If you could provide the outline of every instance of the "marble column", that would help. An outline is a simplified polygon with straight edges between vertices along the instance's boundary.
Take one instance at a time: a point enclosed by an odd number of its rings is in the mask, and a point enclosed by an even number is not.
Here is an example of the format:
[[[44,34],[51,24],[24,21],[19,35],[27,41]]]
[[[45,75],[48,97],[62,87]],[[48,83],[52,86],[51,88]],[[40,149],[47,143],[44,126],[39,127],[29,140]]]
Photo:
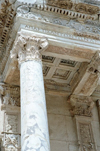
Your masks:
[[[21,97],[21,150],[24,151],[50,151],[49,140],[48,125],[46,107],[45,95],[43,77],[42,69],[41,52],[42,51],[47,48],[48,44],[47,40],[45,38],[41,37],[36,37],[35,35],[31,36],[25,36],[21,34],[20,34],[15,42],[13,50],[11,52],[11,57],[18,58],[20,69],[20,77]]]

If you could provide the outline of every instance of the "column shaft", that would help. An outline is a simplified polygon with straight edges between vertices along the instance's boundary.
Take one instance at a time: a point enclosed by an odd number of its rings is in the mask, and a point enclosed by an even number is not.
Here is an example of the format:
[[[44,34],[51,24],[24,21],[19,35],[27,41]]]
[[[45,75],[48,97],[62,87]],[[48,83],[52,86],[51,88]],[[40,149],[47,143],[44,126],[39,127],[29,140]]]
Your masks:
[[[21,137],[22,151],[49,151],[49,142],[48,129],[48,125],[46,109],[46,105],[44,87],[43,77],[42,68],[42,64],[40,61],[34,60],[32,61],[27,61],[22,63],[20,67],[20,77],[21,95]]]

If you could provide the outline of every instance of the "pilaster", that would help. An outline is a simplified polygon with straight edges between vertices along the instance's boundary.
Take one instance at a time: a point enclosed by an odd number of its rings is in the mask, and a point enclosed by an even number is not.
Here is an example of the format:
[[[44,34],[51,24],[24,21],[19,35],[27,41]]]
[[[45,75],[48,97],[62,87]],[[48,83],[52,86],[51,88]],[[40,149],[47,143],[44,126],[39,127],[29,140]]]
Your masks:
[[[2,137],[1,148],[2,150],[0,151],[19,151],[20,149],[20,134],[21,136],[20,131],[20,95],[19,91],[20,91],[19,87],[14,86],[1,83],[0,85],[1,101],[1,109],[0,111],[2,115],[2,120],[3,118],[1,125],[3,126],[1,132]]]
[[[96,141],[95,140],[93,128],[92,115],[93,117],[92,110],[95,104],[92,98],[91,97],[87,97],[76,95],[72,95],[70,98],[70,103],[72,107],[72,109],[70,111],[71,115],[74,117],[76,125],[77,135],[79,147],[79,151],[97,151]]]

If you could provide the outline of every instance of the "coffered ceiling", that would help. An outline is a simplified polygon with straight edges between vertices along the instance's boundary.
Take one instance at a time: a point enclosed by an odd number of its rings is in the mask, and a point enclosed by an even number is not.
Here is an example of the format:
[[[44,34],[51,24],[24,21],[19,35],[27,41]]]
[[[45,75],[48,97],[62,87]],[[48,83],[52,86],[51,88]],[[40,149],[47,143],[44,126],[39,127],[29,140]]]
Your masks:
[[[79,62],[71,61],[70,59],[68,60],[58,58],[54,57],[48,56],[43,55],[42,57],[43,63],[43,69],[44,79],[50,79],[58,82],[65,83],[69,84],[71,79],[72,79],[73,75],[77,70],[79,68],[80,64]]]

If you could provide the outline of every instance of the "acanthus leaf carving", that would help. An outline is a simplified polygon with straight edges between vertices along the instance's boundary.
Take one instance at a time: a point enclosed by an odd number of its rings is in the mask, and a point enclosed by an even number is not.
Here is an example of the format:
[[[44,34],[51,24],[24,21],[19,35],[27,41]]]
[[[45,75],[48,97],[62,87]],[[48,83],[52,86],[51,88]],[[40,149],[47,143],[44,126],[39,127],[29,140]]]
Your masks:
[[[41,52],[48,47],[48,40],[47,42],[46,38],[42,37],[37,37],[36,35],[30,36],[25,36],[21,34],[20,33],[17,39],[17,41],[15,41],[13,50],[11,52],[11,58],[17,58],[17,55],[19,59],[18,60],[20,65],[23,62],[30,60],[36,60],[41,61],[42,57],[40,53]]]
[[[69,102],[71,103],[72,109],[71,108],[70,112],[72,116],[78,115],[76,116],[81,116],[92,117],[92,110],[94,106],[94,103],[91,97],[85,97],[81,98],[83,97],[77,97],[79,96],[72,95],[71,97],[70,95]]]

